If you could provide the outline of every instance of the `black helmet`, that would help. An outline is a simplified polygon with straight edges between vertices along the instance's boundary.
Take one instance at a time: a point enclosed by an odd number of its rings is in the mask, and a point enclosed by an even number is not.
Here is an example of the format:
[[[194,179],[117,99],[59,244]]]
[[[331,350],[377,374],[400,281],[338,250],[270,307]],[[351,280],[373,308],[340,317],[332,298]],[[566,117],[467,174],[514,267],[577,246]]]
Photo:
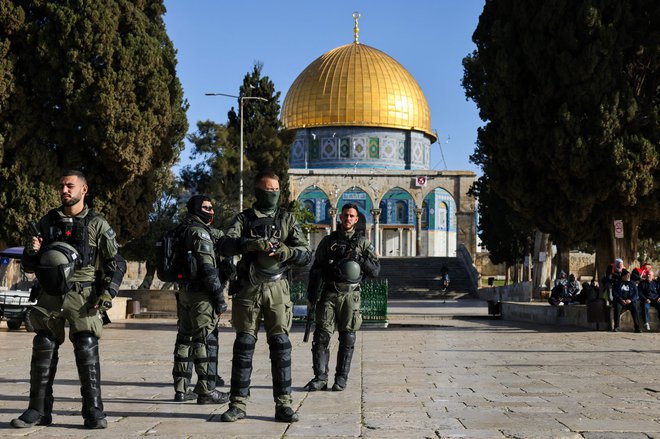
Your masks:
[[[74,247],[64,242],[55,241],[47,245],[41,250],[39,258],[39,263],[35,270],[36,277],[39,281],[41,288],[47,293],[53,295],[61,295],[65,294],[70,290],[71,286],[68,281],[75,272],[76,264],[80,260],[80,256]]]
[[[338,277],[341,282],[354,283],[359,283],[361,280],[361,267],[355,260],[347,259],[342,261],[337,265],[338,273]]]

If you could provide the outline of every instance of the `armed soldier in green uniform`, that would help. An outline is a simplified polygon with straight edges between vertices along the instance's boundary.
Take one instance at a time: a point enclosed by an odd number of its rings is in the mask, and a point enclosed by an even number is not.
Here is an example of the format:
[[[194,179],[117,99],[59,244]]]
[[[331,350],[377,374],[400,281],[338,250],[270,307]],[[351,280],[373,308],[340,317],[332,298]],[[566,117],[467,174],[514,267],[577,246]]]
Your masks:
[[[114,231],[105,219],[91,210],[85,203],[88,186],[85,176],[80,171],[66,171],[60,180],[59,189],[62,207],[52,210],[40,220],[24,250],[23,265],[27,271],[35,271],[41,289],[30,317],[35,330],[30,373],[30,393],[28,409],[19,417],[10,421],[13,427],[20,428],[52,424],[53,387],[58,361],[58,350],[65,338],[65,323],[70,323],[69,337],[73,344],[81,387],[83,424],[88,428],[107,428],[101,393],[101,377],[98,341],[102,332],[102,314],[112,306],[112,300],[118,293],[127,265],[119,253]]]
[[[291,344],[288,336],[292,323],[293,305],[291,300],[288,281],[284,275],[289,266],[305,266],[311,259],[311,252],[304,233],[291,213],[277,207],[280,195],[279,176],[270,172],[260,172],[255,179],[255,191],[256,201],[252,208],[239,213],[223,238],[218,243],[224,256],[243,255],[238,265],[238,287],[233,295],[232,322],[237,334],[233,349],[230,401],[229,408],[221,417],[221,421],[232,422],[246,417],[246,404],[248,399],[253,357],[260,321],[263,317],[270,353],[276,420],[284,422],[296,422],[299,416],[291,408]]]
[[[227,310],[224,294],[225,279],[221,277],[218,268],[219,262],[215,252],[215,241],[223,235],[221,231],[211,227],[214,214],[213,206],[210,198],[204,195],[194,195],[187,202],[188,214],[180,227],[183,249],[190,257],[183,261],[188,267],[180,267],[183,274],[178,282],[179,288],[177,301],[178,321],[178,330],[174,353],[174,362],[173,373],[175,392],[174,400],[180,402],[197,398],[197,404],[222,404],[229,400],[228,393],[217,391],[218,333],[217,325],[219,316]],[[192,358],[198,379],[193,393],[188,390],[192,372],[188,367]]]
[[[380,268],[378,257],[372,244],[355,230],[359,216],[358,205],[345,203],[340,214],[341,228],[322,239],[316,250],[314,262],[310,270],[308,289],[308,307],[316,307],[315,318],[316,324],[313,339],[312,350],[314,377],[304,388],[311,391],[327,389],[330,339],[336,327],[339,332],[339,344],[334,384],[331,390],[340,391],[346,388],[356,337],[356,331],[360,328],[362,320],[360,312],[360,283],[364,275],[377,278]]]

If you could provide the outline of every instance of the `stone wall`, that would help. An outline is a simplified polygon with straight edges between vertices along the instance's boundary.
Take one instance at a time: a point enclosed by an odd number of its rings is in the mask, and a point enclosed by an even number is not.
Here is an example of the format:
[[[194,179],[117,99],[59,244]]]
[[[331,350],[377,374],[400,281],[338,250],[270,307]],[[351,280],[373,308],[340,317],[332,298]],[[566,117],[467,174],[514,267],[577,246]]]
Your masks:
[[[595,254],[584,253],[580,252],[571,252],[569,256],[569,261],[570,273],[575,274],[577,279],[583,281],[590,280],[593,275],[595,258]],[[478,252],[474,262],[482,278],[502,276],[503,278],[505,274],[505,264],[493,264],[488,257],[488,252]]]
[[[523,282],[504,286],[482,288],[478,289],[477,294],[478,298],[483,300],[506,301],[513,301],[528,302],[532,300],[532,286],[531,282]]]
[[[576,279],[584,281],[592,278],[594,274],[595,254],[584,253],[580,252],[571,252],[569,258],[569,267],[570,273],[575,274]]]

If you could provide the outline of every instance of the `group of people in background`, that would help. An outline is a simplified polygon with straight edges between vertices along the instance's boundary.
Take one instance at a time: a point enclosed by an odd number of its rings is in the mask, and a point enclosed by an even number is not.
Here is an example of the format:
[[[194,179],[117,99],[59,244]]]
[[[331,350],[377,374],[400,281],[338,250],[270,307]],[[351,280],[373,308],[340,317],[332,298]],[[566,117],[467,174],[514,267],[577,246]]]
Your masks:
[[[560,271],[558,278],[556,280],[549,299],[549,303],[554,306],[560,306],[572,304],[584,304],[589,300],[594,298],[594,292],[596,287],[594,283],[583,283],[581,287],[574,274],[570,274],[567,279],[565,271]]]
[[[226,423],[246,418],[255,348],[262,320],[269,348],[276,421],[295,422],[299,418],[292,406],[292,346],[289,336],[293,318],[293,307],[287,275],[290,266],[307,266],[312,260],[312,251],[305,235],[293,214],[280,207],[279,176],[265,170],[255,177],[255,204],[237,215],[225,232],[213,227],[214,209],[212,198],[199,194],[189,198],[177,245],[186,255],[176,267],[178,317],[173,373],[175,403],[195,400],[199,404],[230,404],[220,418]],[[15,429],[52,424],[53,384],[58,362],[58,349],[65,339],[65,323],[70,326],[69,337],[73,344],[81,385],[83,426],[94,430],[108,427],[101,394],[101,375],[98,341],[101,337],[104,311],[110,308],[126,271],[126,264],[119,254],[114,232],[105,219],[93,212],[85,202],[88,187],[86,177],[78,171],[66,171],[60,180],[59,189],[62,206],[49,212],[34,227],[25,248],[23,262],[26,271],[35,273],[40,286],[33,294],[37,302],[30,317],[36,331],[33,339],[28,410],[10,422]],[[316,326],[312,345],[313,379],[305,386],[308,391],[328,390],[329,342],[336,329],[339,333],[338,356],[332,391],[346,389],[357,332],[361,325],[360,304],[360,284],[364,276],[377,277],[381,266],[373,245],[355,229],[360,214],[356,204],[347,204],[342,207],[338,229],[321,240],[312,265],[307,293],[308,305],[316,310]],[[233,344],[230,392],[221,392],[216,387],[224,384],[218,373],[218,319],[228,308],[224,290],[232,297],[231,322],[237,334]],[[191,389],[193,363],[197,378],[197,384]],[[221,269],[223,265],[233,267],[235,271]],[[233,266],[234,257],[240,257],[238,264]]]
[[[612,306],[614,316],[614,324],[612,329],[615,333],[619,331],[621,313],[625,310],[630,311],[633,321],[635,332],[642,333],[639,316],[639,307],[641,303],[643,320],[645,330],[650,331],[650,308],[655,307],[660,319],[660,293],[659,286],[651,266],[646,263],[641,266],[630,271],[626,269],[622,259],[617,259],[608,267],[604,281],[604,289],[607,293],[607,298]]]
[[[635,332],[642,333],[642,326],[640,322],[640,310],[644,329],[650,332],[650,309],[655,307],[660,320],[660,285],[650,264],[646,263],[629,271],[624,265],[623,260],[618,258],[607,267],[605,276],[602,281],[602,291],[594,281],[583,283],[581,288],[574,275],[570,274],[567,279],[565,271],[561,271],[555,283],[548,301],[552,306],[560,306],[574,304],[584,304],[600,299],[604,300],[611,305],[613,314],[613,322],[612,331],[619,332],[621,313],[627,310],[631,313]]]

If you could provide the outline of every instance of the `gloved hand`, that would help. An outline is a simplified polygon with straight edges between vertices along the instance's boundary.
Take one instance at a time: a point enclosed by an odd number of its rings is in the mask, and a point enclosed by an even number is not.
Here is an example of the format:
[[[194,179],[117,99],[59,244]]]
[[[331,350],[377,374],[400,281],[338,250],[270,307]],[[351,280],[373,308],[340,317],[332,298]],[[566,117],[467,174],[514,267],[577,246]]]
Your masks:
[[[110,293],[105,289],[102,293],[97,295],[95,305],[94,303],[94,308],[98,310],[100,313],[109,309],[112,307],[112,300],[113,298]]]
[[[245,242],[244,247],[244,252],[252,252],[265,251],[270,248],[270,242],[264,238],[258,239],[251,239]]]
[[[292,252],[290,248],[288,248],[285,244],[280,242],[279,244],[272,254],[277,255],[278,258],[280,262],[283,262],[287,260],[291,257]]]
[[[365,258],[361,255],[354,252],[353,252],[350,258],[351,259],[358,263],[361,267],[364,264],[365,260]]]
[[[314,306],[317,302],[318,301],[318,297],[316,292],[307,291],[307,298],[308,306],[310,305]]]
[[[223,294],[222,294],[218,296],[217,295],[214,301],[214,312],[218,315],[222,314],[227,311],[228,307],[228,306],[225,301],[224,296]]]

